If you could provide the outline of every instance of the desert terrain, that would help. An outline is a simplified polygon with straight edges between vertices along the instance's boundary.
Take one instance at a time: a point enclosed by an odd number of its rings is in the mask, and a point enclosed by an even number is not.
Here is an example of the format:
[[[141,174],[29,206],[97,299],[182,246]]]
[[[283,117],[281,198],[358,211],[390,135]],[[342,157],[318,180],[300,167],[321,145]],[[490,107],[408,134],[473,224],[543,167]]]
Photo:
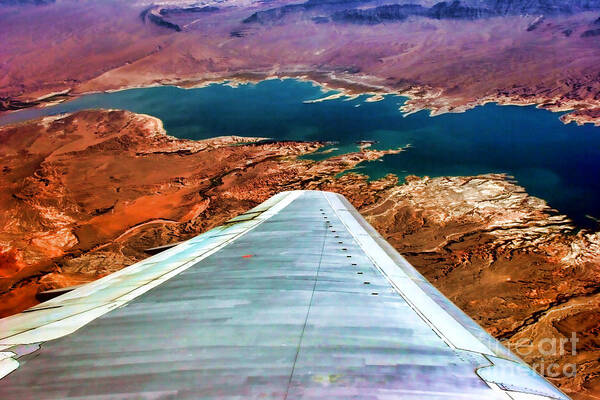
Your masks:
[[[145,249],[177,242],[201,233],[262,202],[279,191],[295,189],[315,189],[341,192],[397,250],[458,306],[509,347],[526,339],[533,350],[523,358],[575,399],[595,399],[600,394],[598,330],[600,294],[600,234],[577,230],[566,217],[549,208],[543,200],[531,196],[505,175],[494,174],[469,177],[409,177],[402,184],[393,174],[373,181],[353,172],[336,176],[366,161],[373,161],[402,150],[375,151],[363,145],[355,152],[318,161],[298,158],[325,146],[317,142],[275,142],[258,138],[224,137],[198,141],[176,139],[167,135],[160,120],[153,117],[116,110],[96,110],[42,119],[0,128],[1,207],[0,222],[0,315],[6,316],[37,304],[37,292],[91,281],[147,257]],[[579,340],[575,355],[570,350],[547,357],[536,351],[539,342],[548,338],[568,338],[575,332]],[[575,376],[548,374],[544,366],[555,362],[560,370],[575,363],[577,369]]]
[[[504,104],[533,104],[555,111],[574,111],[562,117],[564,122],[597,123],[600,106],[600,42],[600,1],[526,1],[508,2],[496,0],[437,3],[429,0],[346,2],[327,0],[254,2],[229,0],[196,6],[185,1],[131,2],[112,0],[100,3],[68,0],[30,2],[13,0],[1,2],[0,23],[0,112],[60,101],[89,92],[158,85],[198,86],[209,82],[236,79],[260,80],[266,77],[300,77],[351,93],[399,93],[412,98],[402,109],[408,113],[427,108],[433,113],[458,112],[489,102]]]
[[[294,189],[326,189],[344,194],[376,229],[440,290],[492,334],[511,348],[526,341],[533,351],[520,355],[575,400],[600,399],[600,233],[581,230],[542,200],[529,195],[508,176],[497,174],[463,177],[409,177],[402,183],[392,174],[376,181],[349,171],[363,162],[376,160],[403,149],[375,150],[365,147],[318,162],[299,157],[323,148],[320,142],[276,142],[261,138],[221,137],[199,141],[183,140],[168,136],[157,118],[116,110],[97,110],[43,119],[0,128],[0,317],[15,313],[37,304],[36,293],[91,281],[147,257],[143,250],[193,237],[258,204],[279,191]],[[194,4],[179,0],[151,1],[0,0],[0,113],[51,104],[93,92],[162,85],[190,88],[223,81],[258,81],[271,77],[295,77],[350,94],[401,94],[409,98],[401,110],[406,113],[427,109],[433,114],[462,111],[489,102],[536,106],[562,113],[555,116],[566,123],[600,123],[600,0],[542,1],[466,0],[457,3],[428,0],[361,1],[311,0],[298,2],[234,0]],[[579,339],[576,353],[571,349],[549,356],[536,351],[546,338],[569,339],[574,331]],[[572,364],[578,368],[574,377],[544,369],[554,362],[560,371]]]

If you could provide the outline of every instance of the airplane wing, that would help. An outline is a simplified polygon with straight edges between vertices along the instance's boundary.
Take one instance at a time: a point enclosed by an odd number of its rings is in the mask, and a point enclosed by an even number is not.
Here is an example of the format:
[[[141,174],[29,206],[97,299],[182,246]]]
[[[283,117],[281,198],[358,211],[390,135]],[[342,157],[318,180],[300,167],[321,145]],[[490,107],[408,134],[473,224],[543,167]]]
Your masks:
[[[122,270],[40,304],[20,314],[0,320],[0,399],[321,399],[413,400],[446,399],[476,399],[535,400],[568,398],[512,354],[435,289],[366,222],[344,197],[334,193],[314,191],[291,191],[278,194],[257,207],[212,230]]]

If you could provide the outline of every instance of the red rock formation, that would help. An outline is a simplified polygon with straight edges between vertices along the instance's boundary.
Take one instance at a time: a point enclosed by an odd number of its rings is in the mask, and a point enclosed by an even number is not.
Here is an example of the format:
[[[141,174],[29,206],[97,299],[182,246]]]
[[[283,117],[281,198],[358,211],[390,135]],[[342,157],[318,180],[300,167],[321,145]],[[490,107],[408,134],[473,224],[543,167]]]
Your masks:
[[[24,266],[20,253],[14,248],[9,248],[11,249],[1,252],[0,253],[0,278],[4,278],[9,277],[14,275],[21,270]]]

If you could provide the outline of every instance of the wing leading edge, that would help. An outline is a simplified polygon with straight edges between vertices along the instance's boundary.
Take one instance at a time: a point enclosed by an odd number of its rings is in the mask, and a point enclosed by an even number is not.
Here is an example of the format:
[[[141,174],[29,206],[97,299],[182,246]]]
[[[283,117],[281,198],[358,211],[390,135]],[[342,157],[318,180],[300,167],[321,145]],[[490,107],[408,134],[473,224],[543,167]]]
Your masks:
[[[20,314],[0,320],[0,399],[135,399],[142,398],[263,399],[569,399],[523,363],[436,290],[370,226],[342,196],[333,193],[312,191],[283,192],[222,226],[122,270],[39,305]]]

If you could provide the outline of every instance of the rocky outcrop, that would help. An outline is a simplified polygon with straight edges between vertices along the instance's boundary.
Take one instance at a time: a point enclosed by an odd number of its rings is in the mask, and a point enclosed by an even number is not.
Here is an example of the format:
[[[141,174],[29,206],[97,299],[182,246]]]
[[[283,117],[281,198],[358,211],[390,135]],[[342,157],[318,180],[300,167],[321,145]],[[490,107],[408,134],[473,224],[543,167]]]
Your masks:
[[[140,12],[140,17],[143,21],[147,21],[157,26],[169,29],[177,32],[181,32],[181,27],[177,24],[173,23],[169,21],[165,18],[165,14],[162,14],[163,9],[159,7],[152,6]]]
[[[140,13],[140,17],[144,22],[147,21],[157,26],[169,29],[178,32],[182,32],[182,26],[179,24],[169,20],[169,18],[178,17],[194,17],[194,15],[212,13],[220,10],[218,7],[210,6],[178,7],[149,6]]]
[[[33,101],[25,101],[14,99],[7,97],[0,97],[0,111],[9,111],[27,108],[36,106],[40,103]]]
[[[161,8],[159,12],[160,15],[164,16],[179,15],[183,14],[206,13],[214,12],[219,10],[219,7],[209,6],[204,6],[200,7],[196,6],[197,7],[177,7]]]
[[[352,0],[348,1],[340,0],[309,0],[305,2],[297,4],[290,4],[279,7],[269,9],[255,12],[247,18],[242,21],[244,23],[255,23],[264,24],[273,23],[278,21],[289,15],[300,14],[307,12],[319,12],[321,11],[330,13],[336,10],[348,10],[368,3],[372,0]]]
[[[278,21],[287,15],[313,8],[310,4],[306,3],[302,4],[297,4],[287,5],[263,11],[259,11],[254,13],[242,21],[243,23],[248,24],[254,23],[265,24],[274,22]]]
[[[600,36],[600,29],[594,29],[592,30],[588,30],[584,31],[581,35],[582,38],[588,38],[593,37]]]
[[[317,24],[322,24],[330,22],[330,19],[327,17],[321,16],[317,16],[310,19]]]
[[[375,24],[388,21],[402,21],[412,16],[417,16],[435,19],[459,19],[472,20],[494,16],[493,11],[484,8],[468,7],[462,5],[460,1],[455,1],[451,3],[441,2],[429,8],[413,4],[401,5],[397,4],[391,5],[387,5],[366,9],[354,9],[337,12],[332,15],[333,20],[342,22]]]
[[[592,108],[590,109],[576,110],[571,112],[567,114],[562,115],[560,119],[565,123],[569,123],[574,122],[578,125],[589,123],[600,127],[600,108]]]
[[[340,11],[332,14],[331,18],[333,21],[360,24],[377,24],[388,21],[402,21],[413,15],[419,15],[424,16],[428,15],[428,10],[422,6],[416,5],[399,5],[387,5],[366,9],[353,9]]]
[[[488,9],[492,10],[495,14],[500,16],[505,15],[526,15],[537,14],[552,15],[569,14],[586,11],[596,10],[600,9],[600,1],[596,0],[587,1],[587,0],[493,0],[484,0],[483,2]],[[463,0],[464,4],[475,3],[482,3],[476,0]]]
[[[15,98],[7,97],[0,97],[0,112],[5,111],[13,111],[33,107],[39,106],[44,104],[48,104],[57,103],[67,100],[69,97],[69,90],[56,93],[51,93],[47,95],[34,99],[26,100],[20,100]]]
[[[147,19],[151,22],[158,26],[173,30],[177,32],[181,32],[181,27],[178,25],[170,22],[166,20],[160,16],[154,13],[150,12],[147,16]]]
[[[249,23],[273,23],[291,14],[296,14],[318,9],[322,12],[328,9],[331,13],[331,19],[338,22],[365,24],[376,24],[391,21],[402,21],[411,16],[423,17],[440,20],[444,19],[473,20],[494,17],[517,15],[566,15],[578,12],[600,9],[600,1],[572,1],[566,2],[557,0],[545,1],[540,0],[536,1],[491,0],[483,1],[468,0],[447,2],[442,1],[428,8],[425,2],[414,1],[413,3],[390,4],[369,8],[364,8],[364,2],[351,2],[343,5],[343,9],[335,11],[336,8],[340,9],[340,1],[316,1],[312,0],[305,3],[288,5],[254,13],[242,22]],[[531,25],[529,30],[534,30],[537,25]]]
[[[543,16],[540,16],[534,20],[527,28],[527,31],[530,32],[534,31],[536,29],[543,23],[545,19]],[[568,36],[571,34],[567,35]]]
[[[438,3],[429,9],[427,13],[427,17],[438,19],[466,19],[471,20],[490,17],[496,15],[493,11],[487,8],[472,7],[465,5],[459,1],[454,1],[450,3],[444,2]]]

